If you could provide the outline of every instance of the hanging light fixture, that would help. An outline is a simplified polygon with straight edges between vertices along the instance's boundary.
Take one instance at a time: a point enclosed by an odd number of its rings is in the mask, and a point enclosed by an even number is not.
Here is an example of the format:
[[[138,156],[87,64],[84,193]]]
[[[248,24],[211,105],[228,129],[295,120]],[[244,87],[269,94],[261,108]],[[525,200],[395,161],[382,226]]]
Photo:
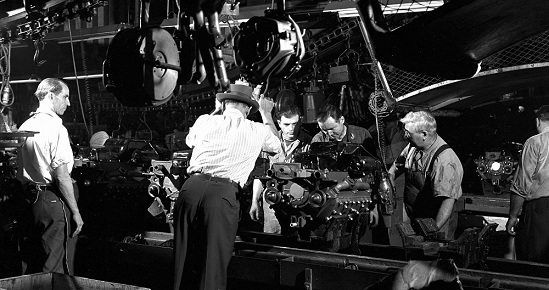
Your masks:
[[[13,103],[15,98],[14,97],[13,88],[12,90],[11,86],[9,82],[2,82],[2,92],[0,100],[1,105],[5,107],[11,106]]]

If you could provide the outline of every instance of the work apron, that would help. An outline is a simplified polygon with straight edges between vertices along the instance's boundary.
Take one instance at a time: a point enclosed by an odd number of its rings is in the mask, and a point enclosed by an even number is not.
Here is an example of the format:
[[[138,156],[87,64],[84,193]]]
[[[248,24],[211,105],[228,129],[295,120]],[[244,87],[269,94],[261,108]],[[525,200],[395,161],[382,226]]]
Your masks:
[[[424,171],[421,169],[417,169],[412,166],[406,169],[405,179],[404,202],[406,212],[410,218],[412,225],[417,226],[416,221],[415,220],[419,218],[433,218],[435,221],[443,198],[435,198],[433,191],[433,184],[431,180],[432,168],[433,162],[430,162],[430,166]],[[444,232],[446,239],[450,240],[454,239],[454,234],[457,227],[457,213],[455,203],[452,213],[447,221],[439,230],[439,232]],[[436,159],[439,155],[437,151],[433,156],[432,160]]]

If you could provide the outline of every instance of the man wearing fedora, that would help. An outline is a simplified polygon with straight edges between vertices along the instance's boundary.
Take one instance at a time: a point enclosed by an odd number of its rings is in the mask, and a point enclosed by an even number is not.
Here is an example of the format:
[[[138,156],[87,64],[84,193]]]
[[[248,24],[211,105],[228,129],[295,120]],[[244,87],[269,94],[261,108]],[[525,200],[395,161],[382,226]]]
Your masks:
[[[174,210],[174,238],[175,242],[174,253],[175,268],[174,279],[174,289],[226,289],[227,268],[232,255],[239,219],[239,203],[237,196],[240,189],[246,182],[255,164],[255,160],[261,151],[279,153],[281,149],[280,141],[267,125],[247,120],[247,116],[274,104],[262,98],[257,103],[252,96],[252,88],[243,84],[231,84],[228,93],[218,93],[216,97],[219,102],[215,111],[222,111],[221,115],[201,115],[189,131],[186,142],[193,150],[189,166],[187,170],[190,176],[181,189]]]

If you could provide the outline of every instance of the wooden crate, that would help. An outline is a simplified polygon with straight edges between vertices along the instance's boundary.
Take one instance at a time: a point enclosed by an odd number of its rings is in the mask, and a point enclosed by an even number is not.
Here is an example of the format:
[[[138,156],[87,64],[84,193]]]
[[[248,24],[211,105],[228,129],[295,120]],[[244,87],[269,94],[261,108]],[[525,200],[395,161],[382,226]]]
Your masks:
[[[110,282],[102,281],[79,277],[55,273],[40,273],[36,274],[26,275],[2,279],[0,279],[0,290],[18,290],[22,289],[37,290],[75,290],[73,289],[108,290],[114,289],[121,290],[150,290],[150,288],[146,288]]]

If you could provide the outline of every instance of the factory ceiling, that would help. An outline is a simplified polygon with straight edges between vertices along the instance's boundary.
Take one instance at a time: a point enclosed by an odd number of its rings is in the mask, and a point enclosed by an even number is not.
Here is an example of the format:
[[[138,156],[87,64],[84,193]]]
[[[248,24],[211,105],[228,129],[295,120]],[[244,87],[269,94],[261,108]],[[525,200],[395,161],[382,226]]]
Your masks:
[[[398,102],[405,106],[427,107],[434,110],[449,109],[462,111],[493,102],[525,97],[521,92],[539,89],[546,92],[549,81],[549,52],[547,48],[549,24],[549,7],[544,0],[531,0],[516,9],[514,0],[460,0],[444,1],[380,0],[384,32],[372,38],[389,85]],[[305,32],[307,51],[296,79],[305,83],[320,80],[328,81],[329,68],[352,63],[356,74],[369,76],[357,78],[361,84],[374,90],[375,82],[371,65],[371,58],[365,42],[360,20],[347,12],[355,6],[354,1],[285,1],[287,13],[291,15]],[[101,73],[101,63],[110,40],[121,27],[139,25],[138,19],[135,15],[136,1],[108,1],[110,16],[92,15],[90,22],[68,29],[66,24],[44,35],[46,46],[40,58],[52,58],[42,67],[34,66],[35,59],[29,53],[35,49],[27,39],[14,42],[12,79],[29,78],[29,67],[34,67],[33,75],[50,74],[61,76],[74,75],[68,56],[59,59],[59,53],[70,54],[69,44],[81,40],[94,41],[93,58],[88,60],[88,74]],[[25,23],[27,14],[21,1],[2,0],[0,4],[0,29]],[[241,2],[239,15],[228,15],[235,21],[247,19],[253,16],[262,16],[264,10],[271,6],[271,1],[248,1]],[[173,1],[156,1],[167,3],[151,9],[151,21],[170,30],[170,9]],[[466,76],[457,74],[457,80],[451,78],[466,63],[479,64],[480,73]],[[46,10],[56,9],[74,1],[40,1]],[[398,11],[395,7],[410,7],[414,4],[430,5],[431,9]],[[188,94],[205,90],[207,86],[190,85],[184,91]],[[238,68],[233,65],[228,68],[232,76],[238,76]],[[225,60],[230,63],[233,59],[228,49]],[[372,22],[380,25],[379,17]]]

